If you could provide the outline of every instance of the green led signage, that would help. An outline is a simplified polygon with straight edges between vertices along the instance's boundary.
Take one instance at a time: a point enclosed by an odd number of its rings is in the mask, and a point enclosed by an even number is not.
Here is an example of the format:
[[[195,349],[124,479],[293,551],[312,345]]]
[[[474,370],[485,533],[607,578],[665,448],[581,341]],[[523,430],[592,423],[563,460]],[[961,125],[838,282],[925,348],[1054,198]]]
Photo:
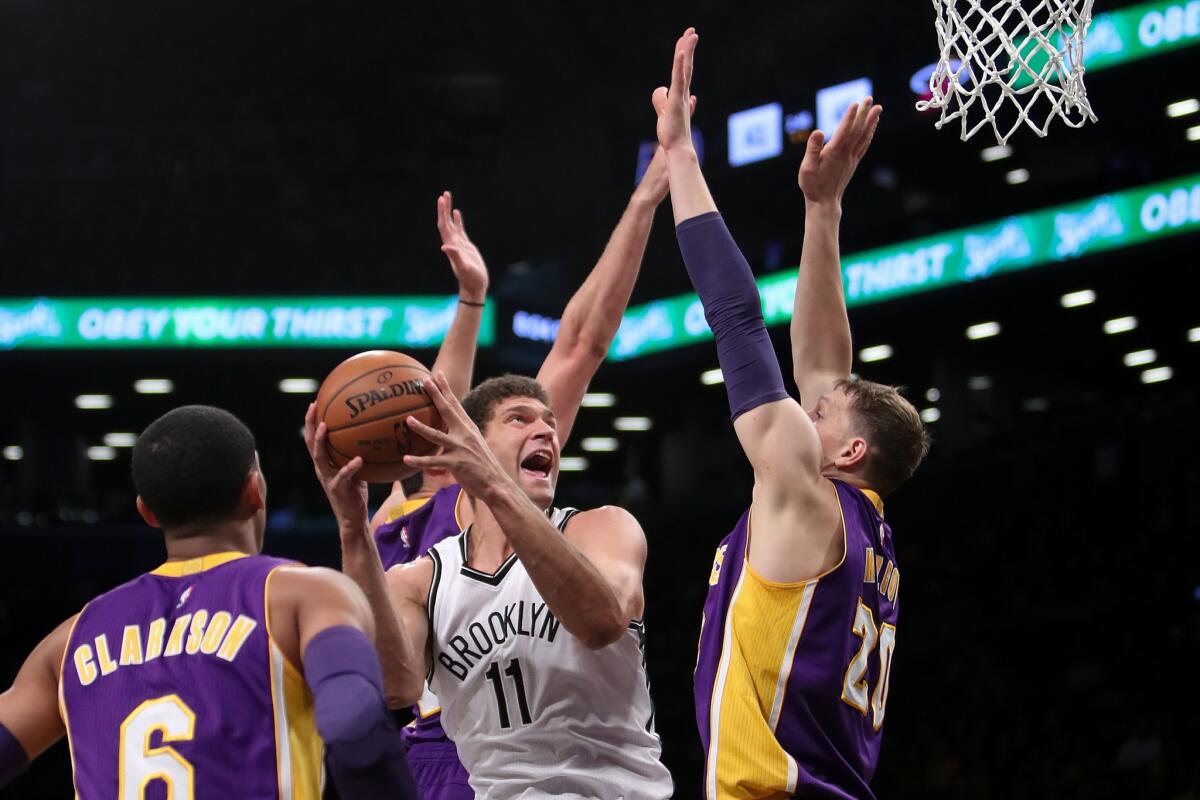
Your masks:
[[[847,306],[854,307],[989,278],[997,274],[1062,262],[1095,252],[1130,246],[1141,242],[1200,229],[1200,174],[1129,190],[843,257],[842,276]],[[689,294],[653,302],[627,310],[609,355],[613,360],[623,360],[694,343],[711,337],[698,296]],[[791,320],[796,274],[794,269],[768,275],[758,280],[765,321],[770,326]]]
[[[358,297],[152,298],[43,298],[0,301],[0,349],[242,348],[251,347],[425,348],[439,345],[447,332],[457,307],[457,297]],[[484,312],[479,344],[490,345],[494,337],[493,306],[489,303]]]

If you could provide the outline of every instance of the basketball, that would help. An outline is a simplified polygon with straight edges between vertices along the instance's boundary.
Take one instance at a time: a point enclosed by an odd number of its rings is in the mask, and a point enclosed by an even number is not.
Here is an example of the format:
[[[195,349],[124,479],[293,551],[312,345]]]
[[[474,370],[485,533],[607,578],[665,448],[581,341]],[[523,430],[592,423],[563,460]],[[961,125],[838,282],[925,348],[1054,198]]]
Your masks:
[[[356,456],[361,456],[364,463],[357,477],[370,482],[389,482],[407,477],[418,470],[404,464],[403,455],[427,455],[437,447],[412,431],[404,421],[410,415],[432,427],[441,428],[441,418],[422,385],[422,380],[432,375],[420,362],[402,353],[382,350],[374,350],[357,354],[339,364],[324,380],[317,395],[317,419],[327,424],[327,452],[332,462],[340,468]]]

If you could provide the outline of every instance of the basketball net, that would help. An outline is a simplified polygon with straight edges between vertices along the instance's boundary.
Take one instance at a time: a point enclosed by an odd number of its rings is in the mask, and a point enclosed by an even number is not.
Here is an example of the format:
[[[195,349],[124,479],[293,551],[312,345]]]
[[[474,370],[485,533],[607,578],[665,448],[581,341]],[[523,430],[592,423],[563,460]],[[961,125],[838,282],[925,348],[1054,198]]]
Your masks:
[[[983,127],[990,125],[999,144],[1004,144],[1023,124],[1043,138],[1055,117],[1075,129],[1096,118],[1088,102],[1084,80],[1084,42],[1091,19],[1092,0],[932,0],[937,14],[935,25],[941,50],[940,58],[930,78],[930,98],[917,103],[918,111],[940,110],[937,129],[960,119],[962,141],[968,140]]]

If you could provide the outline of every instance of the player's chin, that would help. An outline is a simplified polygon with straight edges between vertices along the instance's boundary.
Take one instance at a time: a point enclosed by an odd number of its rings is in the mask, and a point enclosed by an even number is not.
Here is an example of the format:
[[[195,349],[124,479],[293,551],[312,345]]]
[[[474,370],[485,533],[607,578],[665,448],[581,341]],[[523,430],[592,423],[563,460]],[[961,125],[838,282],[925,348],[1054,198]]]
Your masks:
[[[547,508],[552,504],[555,490],[556,476],[552,474],[548,474],[522,469],[520,474],[519,483],[529,498],[540,508]]]

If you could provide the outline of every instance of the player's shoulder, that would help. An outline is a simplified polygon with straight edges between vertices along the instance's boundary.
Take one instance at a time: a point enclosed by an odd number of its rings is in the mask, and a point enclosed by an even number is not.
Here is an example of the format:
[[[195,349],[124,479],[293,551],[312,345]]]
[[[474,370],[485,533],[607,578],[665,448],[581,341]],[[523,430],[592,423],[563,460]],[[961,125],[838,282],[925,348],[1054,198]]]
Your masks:
[[[587,539],[602,539],[608,542],[619,542],[632,546],[645,547],[645,534],[639,522],[631,512],[619,506],[607,505],[589,509],[576,511],[562,524],[562,529],[567,537],[574,540]]]
[[[334,593],[355,594],[359,589],[352,579],[338,571],[327,567],[309,566],[293,562],[281,564],[272,573],[272,592],[282,591],[302,594],[310,592],[324,594]]]
[[[442,546],[443,542],[436,545],[428,553],[409,562],[395,565],[386,571],[385,577],[391,591],[401,594],[414,600],[423,602],[428,593],[436,572],[438,556],[430,554]]]

